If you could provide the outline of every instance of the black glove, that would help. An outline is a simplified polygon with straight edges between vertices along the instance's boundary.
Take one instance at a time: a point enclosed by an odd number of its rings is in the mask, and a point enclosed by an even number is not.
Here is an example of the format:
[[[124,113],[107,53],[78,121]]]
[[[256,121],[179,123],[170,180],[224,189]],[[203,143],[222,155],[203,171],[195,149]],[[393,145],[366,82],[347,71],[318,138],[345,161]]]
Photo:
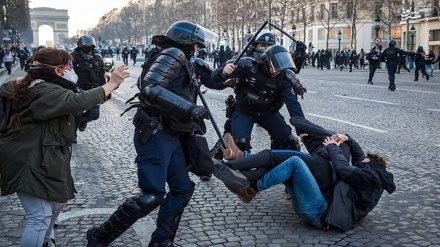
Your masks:
[[[196,122],[202,122],[204,118],[205,119],[209,119],[209,115],[207,110],[205,107],[197,105],[194,105],[190,108],[189,113],[189,117],[195,121]]]
[[[288,69],[287,71],[286,69],[286,77],[290,82],[292,86],[293,92],[298,95],[300,95],[303,100],[303,96],[304,92],[308,92],[307,91],[300,82],[299,78],[298,78],[292,70]]]
[[[298,79],[298,82],[294,84],[293,89],[294,93],[301,96],[301,100],[302,99],[304,98],[303,94],[308,91],[304,88],[302,84],[301,84]]]
[[[238,61],[237,65],[239,69],[249,69],[251,68],[257,63],[254,58],[250,57],[244,57],[239,60]]]

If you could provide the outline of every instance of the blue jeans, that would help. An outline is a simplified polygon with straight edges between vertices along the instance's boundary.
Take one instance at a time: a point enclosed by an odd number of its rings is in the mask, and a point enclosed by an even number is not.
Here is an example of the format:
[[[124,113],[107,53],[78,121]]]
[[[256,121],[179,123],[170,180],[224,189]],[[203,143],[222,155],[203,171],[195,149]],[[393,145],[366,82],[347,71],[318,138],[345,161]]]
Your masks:
[[[163,130],[157,130],[144,145],[142,144],[137,128],[134,135],[134,145],[137,153],[136,162],[138,166],[138,181],[139,186],[143,192],[155,195],[160,202],[160,207],[158,215],[158,221],[164,224],[171,229],[176,226],[173,218],[180,213],[186,205],[186,201],[191,197],[190,192],[193,188],[193,184],[189,177],[186,167],[186,162],[183,150],[178,136]],[[170,238],[169,232],[159,224],[151,237],[153,241],[160,242]],[[169,193],[166,192],[166,183],[168,183],[169,189]]]
[[[41,247],[44,242],[48,242],[52,237],[54,240],[54,234],[53,227],[55,222],[61,211],[64,207],[65,203],[52,202],[32,195],[24,192],[16,192],[26,213],[26,225],[22,234],[20,242],[20,247]]]
[[[294,156],[288,159],[273,169],[257,182],[258,190],[262,191],[280,183],[284,183],[288,192],[291,196],[294,209],[300,218],[314,225],[319,228],[321,228],[320,218],[326,214],[328,205],[325,199],[322,195],[320,191],[317,183],[310,171],[302,159]]]

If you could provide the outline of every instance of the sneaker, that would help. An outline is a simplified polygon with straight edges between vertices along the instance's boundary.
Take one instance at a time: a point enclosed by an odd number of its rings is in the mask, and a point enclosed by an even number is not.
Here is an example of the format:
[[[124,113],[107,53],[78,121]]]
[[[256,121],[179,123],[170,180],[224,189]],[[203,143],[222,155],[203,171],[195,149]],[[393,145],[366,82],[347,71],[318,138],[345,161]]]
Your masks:
[[[254,190],[251,186],[249,186],[243,189],[236,186],[235,184],[231,184],[225,183],[226,187],[233,193],[236,194],[241,201],[247,204],[251,202],[254,197],[258,194],[258,192]]]
[[[243,151],[241,151],[235,143],[235,142],[231,134],[230,133],[226,133],[224,137],[225,141],[228,146],[225,150],[222,146],[221,148],[223,153],[223,158],[227,160],[235,160],[244,157],[244,155]]]
[[[242,189],[246,188],[250,186],[250,183],[246,177],[240,172],[232,169],[226,166],[221,163],[214,163],[214,169],[213,174],[220,180],[227,184],[233,185],[240,189]]]
[[[390,85],[389,89],[392,91],[395,91],[396,90],[396,86],[393,84],[394,85]]]
[[[418,81],[418,79],[414,79],[414,81]]]

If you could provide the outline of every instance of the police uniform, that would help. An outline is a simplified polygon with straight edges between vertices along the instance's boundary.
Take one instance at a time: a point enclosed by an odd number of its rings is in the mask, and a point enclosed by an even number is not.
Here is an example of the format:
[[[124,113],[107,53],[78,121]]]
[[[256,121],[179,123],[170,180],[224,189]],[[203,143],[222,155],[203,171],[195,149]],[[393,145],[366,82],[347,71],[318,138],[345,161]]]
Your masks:
[[[84,54],[78,49],[73,52],[72,56],[74,59],[73,64],[75,73],[78,75],[78,81],[77,83],[79,88],[86,91],[103,85],[106,83],[105,73],[104,66],[103,62],[100,56],[93,53],[89,54]],[[88,122],[99,119],[100,105],[97,105],[89,110],[77,114],[77,128],[83,130]]]
[[[139,95],[138,110],[133,120],[135,126],[134,143],[137,154],[135,161],[138,168],[138,184],[142,192],[138,195],[128,199],[111,215],[109,219],[98,227],[90,228],[87,234],[88,243],[87,247],[96,247],[107,246],[138,220],[160,206],[158,213],[157,226],[151,237],[148,247],[168,247],[172,246],[182,214],[193,194],[195,184],[190,180],[187,168],[188,157],[185,151],[188,139],[195,133],[204,134],[205,130],[203,120],[207,118],[207,110],[202,106],[196,105],[197,90],[194,69],[189,60],[195,44],[204,47],[207,31],[198,25],[184,21],[172,24],[165,35],[157,35],[153,37],[153,44],[163,48],[152,54],[151,58],[144,64],[142,78],[138,81]],[[168,183],[169,193],[165,190]]]
[[[427,80],[429,80],[429,76],[427,72],[426,71],[426,61],[427,56],[422,46],[419,46],[415,55],[415,77],[414,81],[418,81],[419,73],[419,71],[424,75]]]
[[[385,49],[382,53],[381,58],[382,61],[386,61],[386,65],[388,73],[389,82],[389,86],[388,89],[392,91],[396,90],[395,79],[395,75],[397,71],[397,67],[399,63],[399,54],[402,55],[411,55],[411,53],[410,52],[406,52],[396,47],[395,48],[396,43],[394,40],[390,40],[389,43],[389,47]]]
[[[231,121],[232,135],[237,145],[241,150],[250,152],[251,147],[250,143],[252,130],[255,123],[266,129],[271,137],[272,149],[290,149],[299,150],[299,145],[297,140],[292,134],[292,128],[288,125],[279,111],[284,104],[285,104],[291,117],[305,117],[296,94],[298,83],[303,91],[303,89],[292,70],[283,70],[280,74],[275,77],[270,76],[264,70],[263,63],[257,63],[250,58],[242,58],[238,64],[238,68],[230,76],[239,80],[234,89],[235,95],[236,93],[234,108],[231,115]],[[225,80],[222,67],[214,71],[207,86],[219,89],[227,88],[221,82]],[[266,52],[274,46],[271,46]]]

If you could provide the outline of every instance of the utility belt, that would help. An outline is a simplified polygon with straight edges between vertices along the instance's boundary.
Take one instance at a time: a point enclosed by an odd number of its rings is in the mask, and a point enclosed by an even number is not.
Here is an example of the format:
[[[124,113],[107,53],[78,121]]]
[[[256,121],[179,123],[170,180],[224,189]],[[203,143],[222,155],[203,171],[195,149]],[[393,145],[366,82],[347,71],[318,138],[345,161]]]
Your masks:
[[[137,130],[140,135],[142,145],[143,144],[147,143],[151,136],[155,134],[159,128],[160,129],[163,130],[163,125],[159,121],[158,117],[152,116],[154,117],[151,117],[145,112],[141,110],[137,112],[133,118],[133,123],[136,128],[136,132]]]

